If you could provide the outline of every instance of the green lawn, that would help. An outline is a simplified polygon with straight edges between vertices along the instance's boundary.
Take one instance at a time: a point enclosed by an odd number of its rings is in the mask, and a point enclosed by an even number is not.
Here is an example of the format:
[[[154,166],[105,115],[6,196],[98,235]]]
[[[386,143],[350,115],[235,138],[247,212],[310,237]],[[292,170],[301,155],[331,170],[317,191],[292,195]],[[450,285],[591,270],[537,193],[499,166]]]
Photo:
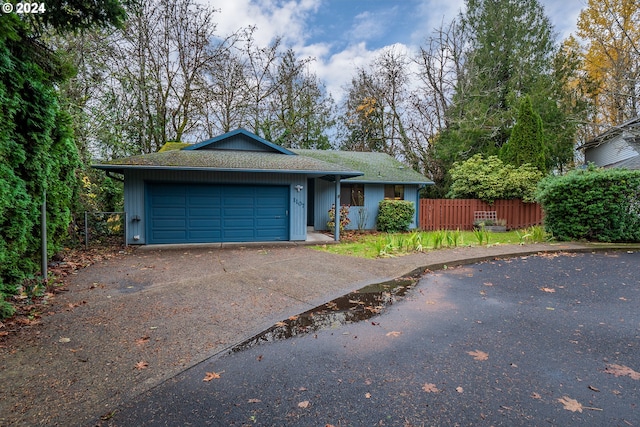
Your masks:
[[[501,244],[523,244],[546,241],[549,239],[542,227],[537,226],[522,230],[516,230],[500,233],[481,231],[474,231],[444,230],[424,232],[420,231],[400,233],[367,233],[345,232],[340,243],[336,244],[313,246],[314,249],[340,254],[366,258],[373,258],[389,256],[398,256],[416,252],[423,252],[453,247],[478,246]]]

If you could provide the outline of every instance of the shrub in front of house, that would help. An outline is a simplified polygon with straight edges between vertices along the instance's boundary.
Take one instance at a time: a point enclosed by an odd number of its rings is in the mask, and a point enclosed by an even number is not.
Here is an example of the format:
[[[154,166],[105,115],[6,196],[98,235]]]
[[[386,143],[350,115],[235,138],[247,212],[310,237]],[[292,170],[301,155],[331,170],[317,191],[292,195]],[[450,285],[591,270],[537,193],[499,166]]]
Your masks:
[[[388,232],[407,231],[415,215],[415,207],[413,202],[402,200],[383,200],[379,202],[379,209],[377,219],[377,228],[379,231]]]
[[[538,187],[536,198],[543,208],[545,215],[544,221],[546,230],[559,240],[577,240],[581,239],[611,242],[640,242],[640,172],[621,169],[598,169],[591,166],[585,170],[577,170],[562,176],[552,176],[541,181]]]
[[[350,205],[341,205],[340,210],[340,214],[339,231],[343,232],[350,223],[349,213]],[[329,221],[327,222],[327,226],[330,231],[335,231],[335,204],[333,204],[331,208],[328,212],[329,216]]]

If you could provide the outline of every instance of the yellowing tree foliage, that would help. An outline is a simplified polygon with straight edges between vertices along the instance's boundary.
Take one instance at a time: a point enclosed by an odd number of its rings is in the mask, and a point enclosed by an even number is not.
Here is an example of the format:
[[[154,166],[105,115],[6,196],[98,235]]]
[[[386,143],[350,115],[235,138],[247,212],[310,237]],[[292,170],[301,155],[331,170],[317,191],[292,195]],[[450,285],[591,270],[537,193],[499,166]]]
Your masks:
[[[607,127],[619,124],[638,116],[640,105],[640,28],[640,3],[636,0],[588,0],[588,4],[579,17],[577,34],[587,42],[584,54],[584,69],[588,78],[597,83],[593,101],[595,107],[593,121],[596,126],[593,132],[598,133]]]

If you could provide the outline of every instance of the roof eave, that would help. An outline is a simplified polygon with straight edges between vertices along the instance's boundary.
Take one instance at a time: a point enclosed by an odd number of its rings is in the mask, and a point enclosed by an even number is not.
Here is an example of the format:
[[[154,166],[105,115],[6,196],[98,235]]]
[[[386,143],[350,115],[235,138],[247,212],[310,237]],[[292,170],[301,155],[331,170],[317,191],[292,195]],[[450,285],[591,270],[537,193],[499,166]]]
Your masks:
[[[402,185],[434,185],[434,182],[430,181],[413,181],[393,180],[389,180],[379,179],[375,180],[359,179],[356,177],[352,178],[349,178],[348,181],[350,183],[375,184],[379,184]]]
[[[170,170],[193,171],[222,172],[260,173],[272,173],[297,174],[314,175],[318,177],[329,176],[339,176],[342,178],[362,176],[364,173],[357,171],[338,171],[316,170],[303,170],[271,169],[250,169],[228,168],[197,167],[175,166],[134,165],[122,165],[100,164],[95,164],[91,166],[96,169],[109,170],[118,173],[124,173],[125,170]]]

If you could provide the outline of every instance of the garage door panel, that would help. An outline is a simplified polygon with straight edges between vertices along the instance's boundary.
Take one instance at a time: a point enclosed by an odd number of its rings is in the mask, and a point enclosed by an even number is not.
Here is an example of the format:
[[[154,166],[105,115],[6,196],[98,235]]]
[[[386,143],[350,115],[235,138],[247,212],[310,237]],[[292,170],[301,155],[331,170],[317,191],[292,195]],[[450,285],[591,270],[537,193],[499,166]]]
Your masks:
[[[185,229],[187,222],[185,218],[157,218],[152,221],[153,227],[154,225],[154,230],[163,229]]]
[[[192,243],[201,243],[220,242],[222,238],[222,235],[220,231],[210,230],[205,231],[199,231],[195,232],[195,231],[190,232],[188,236],[188,240]]]
[[[266,208],[261,208],[257,209],[256,214],[257,217],[270,217],[285,216],[286,214],[286,210],[284,210],[280,207],[268,207]]]
[[[155,202],[154,202],[156,206],[164,206],[168,207],[183,206],[186,200],[186,197],[182,195],[178,196],[158,195],[156,198]]]
[[[244,219],[240,218],[225,218],[223,222],[223,228],[242,229],[253,229],[255,224],[253,218]]]
[[[199,218],[195,219],[191,218],[188,222],[188,228],[207,229],[217,229],[221,227],[222,220],[216,220],[214,221],[210,219],[206,218]]]
[[[158,209],[153,218],[185,218],[187,210],[185,207],[170,207],[161,205],[156,207],[160,209]]]
[[[185,240],[187,236],[185,230],[176,230],[172,231],[168,230],[161,231],[154,231],[152,234],[152,241],[163,241],[167,240],[176,241],[180,241]]]
[[[281,227],[285,225],[288,221],[284,218],[256,218],[255,223],[256,226],[260,228],[265,227]]]
[[[221,210],[214,207],[207,207],[204,206],[200,207],[189,207],[189,216],[191,217],[195,216],[198,217],[200,216],[210,218],[217,217],[221,217]]]

